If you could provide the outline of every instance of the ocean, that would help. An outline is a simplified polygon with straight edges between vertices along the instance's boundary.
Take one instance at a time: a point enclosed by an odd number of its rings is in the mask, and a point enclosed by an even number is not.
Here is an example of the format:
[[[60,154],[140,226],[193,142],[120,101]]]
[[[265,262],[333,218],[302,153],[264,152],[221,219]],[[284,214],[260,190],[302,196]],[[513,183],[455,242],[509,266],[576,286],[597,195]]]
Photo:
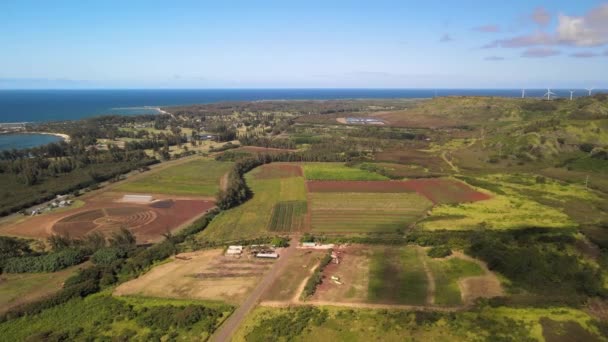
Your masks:
[[[350,89],[156,89],[144,90],[0,90],[0,123],[15,122],[37,122],[75,120],[95,116],[112,114],[123,115],[153,114],[158,113],[157,107],[177,105],[197,104],[228,101],[311,99],[323,100],[328,99],[381,98],[431,98],[435,96],[486,96],[521,97],[521,90],[517,89]],[[0,151],[5,144],[21,148],[39,145],[53,138],[33,136],[17,137],[4,137],[0,143]],[[526,90],[527,97],[542,97],[546,90]],[[568,90],[553,90],[559,97],[569,97]],[[575,95],[582,96],[588,93],[580,89]]]
[[[0,90],[0,122],[35,122],[73,120],[107,114],[131,115],[142,114],[153,114],[159,112],[153,107],[232,101],[274,100],[283,99],[338,99],[361,98],[430,98],[434,96],[451,96],[462,95],[516,97],[521,97],[521,90],[513,89],[440,89],[436,91],[432,89],[196,89],[188,90],[160,89],[158,90]],[[541,97],[547,90],[525,90],[528,97]],[[565,97],[570,94],[565,90],[552,90],[560,96]],[[587,95],[586,91],[580,90],[577,95]]]

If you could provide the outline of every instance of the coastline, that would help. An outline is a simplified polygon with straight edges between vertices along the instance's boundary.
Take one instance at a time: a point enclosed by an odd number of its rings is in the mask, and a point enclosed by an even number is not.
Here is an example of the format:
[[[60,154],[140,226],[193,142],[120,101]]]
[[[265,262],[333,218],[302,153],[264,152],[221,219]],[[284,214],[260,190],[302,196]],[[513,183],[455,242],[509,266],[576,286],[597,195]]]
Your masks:
[[[28,132],[21,132],[19,133],[26,134],[35,134],[48,135],[52,135],[57,136],[61,138],[67,143],[68,143],[71,141],[71,137],[69,135],[60,133],[43,132],[39,132],[33,131],[35,132],[26,131]]]
[[[42,132],[34,131],[2,131],[1,133],[0,131],[0,135],[25,135],[30,134],[47,135],[51,135],[56,136],[62,138],[65,142],[69,142],[71,141],[71,137],[69,135],[61,133]]]

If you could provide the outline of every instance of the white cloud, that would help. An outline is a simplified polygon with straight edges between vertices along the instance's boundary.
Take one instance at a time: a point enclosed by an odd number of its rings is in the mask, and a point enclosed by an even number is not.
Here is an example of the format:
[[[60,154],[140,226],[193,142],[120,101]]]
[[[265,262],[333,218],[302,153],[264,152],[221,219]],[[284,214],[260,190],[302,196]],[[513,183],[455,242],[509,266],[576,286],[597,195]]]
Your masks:
[[[584,16],[574,16],[560,15],[558,19],[557,36],[560,43],[565,44],[579,46],[600,46],[608,44],[608,4],[604,4],[592,10]]]
[[[550,46],[562,46],[591,47],[608,45],[608,2],[589,11],[585,16],[570,16],[561,14],[558,18],[558,24],[555,32],[548,33],[543,31],[538,31],[525,35],[493,41],[483,46],[483,48],[512,48]],[[541,26],[551,20],[549,15],[547,20],[548,12],[543,14],[543,10],[538,9],[533,16],[535,22]]]

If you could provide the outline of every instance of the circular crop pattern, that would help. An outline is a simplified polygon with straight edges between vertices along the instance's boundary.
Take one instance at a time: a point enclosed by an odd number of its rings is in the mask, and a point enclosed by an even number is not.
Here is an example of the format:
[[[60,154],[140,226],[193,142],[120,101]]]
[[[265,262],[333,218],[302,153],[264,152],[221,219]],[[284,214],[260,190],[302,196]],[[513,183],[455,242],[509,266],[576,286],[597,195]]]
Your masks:
[[[130,229],[134,229],[149,224],[155,220],[157,215],[154,211],[149,209],[136,207],[121,207],[115,208],[98,209],[82,212],[66,217],[54,224],[53,231],[60,234],[68,234],[71,236],[83,236],[90,232],[97,231],[104,233],[112,232],[122,227]]]

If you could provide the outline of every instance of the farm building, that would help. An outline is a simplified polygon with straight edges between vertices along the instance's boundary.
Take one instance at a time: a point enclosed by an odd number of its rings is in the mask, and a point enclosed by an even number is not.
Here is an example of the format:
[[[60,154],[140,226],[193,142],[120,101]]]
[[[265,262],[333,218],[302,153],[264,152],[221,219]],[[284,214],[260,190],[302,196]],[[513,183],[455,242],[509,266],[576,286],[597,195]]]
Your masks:
[[[276,253],[257,253],[256,256],[258,258],[265,258],[272,259],[276,259],[280,256]]]
[[[243,247],[242,246],[238,246],[232,245],[231,247],[230,245],[226,251],[225,255],[230,256],[239,256],[241,255],[243,251]]]

